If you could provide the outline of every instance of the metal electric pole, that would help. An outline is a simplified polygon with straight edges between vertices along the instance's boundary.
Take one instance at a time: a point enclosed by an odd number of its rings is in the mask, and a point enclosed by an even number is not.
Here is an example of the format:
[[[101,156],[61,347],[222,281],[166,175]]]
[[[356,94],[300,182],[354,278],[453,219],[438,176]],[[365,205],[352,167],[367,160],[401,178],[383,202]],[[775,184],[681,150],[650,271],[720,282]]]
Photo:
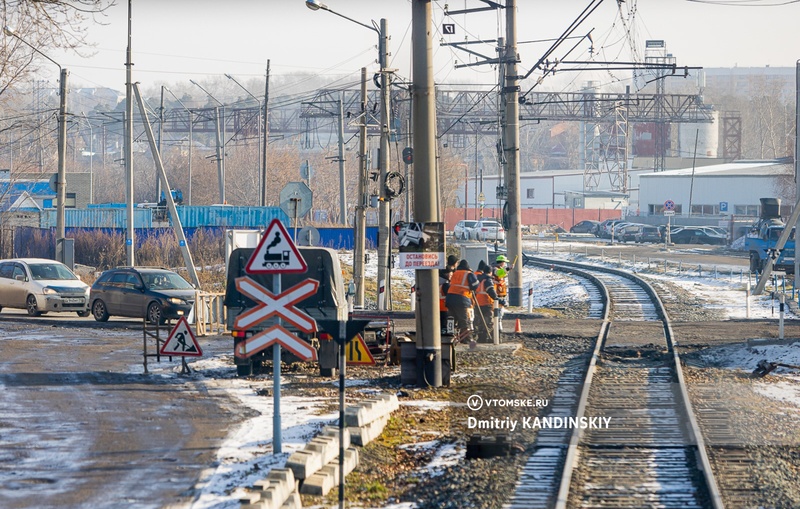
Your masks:
[[[365,269],[365,249],[367,194],[367,103],[368,99],[367,92],[367,68],[361,68],[361,106],[359,130],[359,162],[358,193],[355,210],[354,225],[354,260],[353,264],[355,289],[354,305],[363,308],[365,293],[364,283]]]
[[[386,189],[387,176],[389,171],[390,99],[390,78],[388,66],[388,23],[386,19],[381,19],[379,35],[379,62],[381,75],[380,80],[381,85],[380,96],[381,100],[380,119],[380,148],[379,211],[378,252],[378,288],[385,288],[388,296],[390,290],[388,277],[390,265],[390,248],[391,244],[390,231],[390,202],[391,198],[387,196]],[[388,309],[387,302],[388,298],[382,299],[378,298],[379,310]]]
[[[339,185],[339,198],[340,218],[339,223],[343,225],[349,224],[347,220],[346,180],[346,169],[344,153],[344,111],[343,107],[344,99],[344,91],[340,91],[339,99],[337,101],[338,137],[338,153],[339,175],[340,184]]]
[[[62,68],[60,72],[60,94],[58,148],[57,202],[57,261],[67,264],[65,236],[65,210],[66,188],[66,164],[65,160],[66,156],[67,136],[67,112],[68,70]]]
[[[261,167],[262,173],[260,195],[260,204],[263,208],[267,203],[266,194],[268,186],[268,169],[267,171],[268,159],[269,127],[268,116],[270,69],[270,61],[268,58],[267,62],[265,88],[263,116],[263,128],[262,132],[263,136],[263,143],[262,162]]]
[[[800,158],[800,134],[797,132],[800,127],[800,59],[796,63],[796,113],[795,136],[794,167],[795,173],[796,191],[795,200],[800,203],[800,163],[797,158]],[[795,291],[799,289],[797,282],[800,272],[800,257],[797,252],[797,247],[800,240],[795,233],[795,257],[793,282]],[[794,225],[790,224],[785,227],[791,229]]]
[[[126,63],[126,99],[125,122],[125,158],[126,180],[126,217],[127,221],[126,240],[126,262],[128,266],[135,266],[134,249],[135,236],[134,213],[134,183],[133,160],[133,94],[132,87],[133,83],[132,74],[132,19],[131,6],[132,0],[128,0],[128,39]]]
[[[432,47],[431,0],[412,0],[412,36],[413,58],[412,69],[413,141],[415,170],[414,187],[414,217],[417,222],[440,222],[439,205],[437,198],[439,182],[436,163],[436,131]],[[417,355],[422,357],[422,363],[424,386],[440,387],[442,383],[442,360],[439,306],[438,270],[416,270],[417,305],[416,309]]]
[[[519,94],[519,86],[516,23],[516,0],[506,0],[506,44],[503,58],[505,73],[503,93],[505,104],[505,120],[503,128],[503,141],[506,164],[506,184],[508,192],[506,206],[508,220],[507,245],[509,258],[520,265],[509,272],[508,303],[512,306],[522,306],[522,243],[520,221],[520,175]]]

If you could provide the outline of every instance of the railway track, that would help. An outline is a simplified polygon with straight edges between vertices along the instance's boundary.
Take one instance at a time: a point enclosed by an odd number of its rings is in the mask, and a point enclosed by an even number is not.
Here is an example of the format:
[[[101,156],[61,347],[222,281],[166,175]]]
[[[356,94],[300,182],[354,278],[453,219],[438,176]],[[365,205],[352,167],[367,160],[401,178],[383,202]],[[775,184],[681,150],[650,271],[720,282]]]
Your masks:
[[[539,430],[532,454],[524,467],[508,508],[624,508],[633,507],[688,508],[723,507],[719,492],[685,386],[678,356],[673,346],[669,319],[655,291],[644,281],[631,274],[577,264],[530,258],[530,263],[569,272],[577,277],[590,280],[598,290],[602,306],[602,326],[589,362],[572,362],[561,376],[548,417],[611,418],[606,427],[543,428]]]

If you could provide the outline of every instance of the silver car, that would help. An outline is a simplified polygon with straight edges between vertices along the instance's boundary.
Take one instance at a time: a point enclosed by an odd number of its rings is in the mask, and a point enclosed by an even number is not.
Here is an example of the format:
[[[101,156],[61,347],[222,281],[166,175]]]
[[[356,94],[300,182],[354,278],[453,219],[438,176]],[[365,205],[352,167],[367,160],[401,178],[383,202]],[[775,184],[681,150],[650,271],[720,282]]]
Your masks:
[[[90,287],[82,281],[63,264],[54,260],[30,258],[31,259],[17,259],[0,261],[0,309],[5,307],[12,308],[27,309],[29,316],[37,316],[49,312],[75,312],[82,317],[90,316],[89,299]]]
[[[477,240],[484,241],[494,241],[505,242],[505,230],[500,224],[500,223],[494,220],[480,220],[475,226],[472,231],[472,236]]]

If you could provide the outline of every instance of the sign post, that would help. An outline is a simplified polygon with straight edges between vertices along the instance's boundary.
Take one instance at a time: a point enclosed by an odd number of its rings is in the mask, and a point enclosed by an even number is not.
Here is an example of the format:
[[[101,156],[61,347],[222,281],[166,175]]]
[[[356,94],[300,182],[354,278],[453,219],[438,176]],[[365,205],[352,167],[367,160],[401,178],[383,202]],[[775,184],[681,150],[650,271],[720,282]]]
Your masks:
[[[664,204],[664,215],[668,217],[668,222],[665,233],[665,248],[668,249],[668,247],[671,242],[670,234],[671,226],[671,218],[675,212],[675,204],[673,200],[667,199]]]
[[[261,304],[236,318],[236,327],[252,326],[275,315],[281,316],[304,332],[313,332],[317,330],[315,320],[292,305],[317,291],[318,282],[309,279],[296,285],[285,292],[281,292],[281,273],[303,273],[307,271],[307,265],[282,223],[277,219],[273,219],[245,267],[247,274],[272,274],[273,289],[272,293],[248,277],[237,278],[236,283],[237,289]],[[240,346],[245,350],[240,353],[237,348],[235,354],[244,356],[251,355],[271,345],[273,349],[273,453],[278,454],[282,452],[280,401],[281,348],[282,344],[304,360],[316,359],[316,351],[283,327],[278,317],[278,324],[250,338]]]
[[[182,316],[178,321],[160,350],[160,355],[181,356],[182,365],[181,374],[187,374],[191,372],[186,363],[185,357],[190,356],[198,357],[203,355],[202,350],[195,336],[190,327],[186,318]]]
[[[351,320],[347,321],[331,320],[319,320],[319,326],[324,330],[329,333],[338,344],[339,350],[339,401],[340,405],[339,418],[339,507],[344,507],[344,477],[344,459],[345,455],[344,444],[345,416],[345,375],[347,360],[346,362],[345,345],[349,339],[358,335],[369,325],[369,320]]]

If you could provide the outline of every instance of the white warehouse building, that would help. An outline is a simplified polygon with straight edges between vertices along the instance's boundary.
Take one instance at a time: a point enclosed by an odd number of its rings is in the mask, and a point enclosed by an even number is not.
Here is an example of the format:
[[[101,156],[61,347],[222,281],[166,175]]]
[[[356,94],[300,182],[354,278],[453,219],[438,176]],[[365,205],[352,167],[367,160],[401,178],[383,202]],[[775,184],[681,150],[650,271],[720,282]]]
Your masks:
[[[641,215],[662,215],[666,201],[674,202],[676,215],[688,216],[691,207],[691,216],[710,215],[736,215],[757,216],[760,211],[760,197],[776,197],[784,199],[784,204],[791,208],[794,195],[794,171],[792,165],[773,161],[746,162],[738,162],[702,167],[688,168],[639,175],[639,206]]]

